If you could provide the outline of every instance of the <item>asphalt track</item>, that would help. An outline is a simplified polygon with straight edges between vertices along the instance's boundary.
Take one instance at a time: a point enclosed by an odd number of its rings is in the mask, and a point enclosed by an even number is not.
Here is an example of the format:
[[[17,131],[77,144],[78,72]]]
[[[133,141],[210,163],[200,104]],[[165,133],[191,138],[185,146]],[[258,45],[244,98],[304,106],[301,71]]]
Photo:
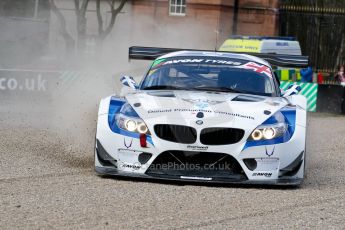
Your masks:
[[[80,89],[93,89],[54,94],[44,100],[40,97],[32,99],[9,96],[2,96],[0,112],[0,153],[0,229],[133,229],[137,228],[154,229],[288,229],[304,228],[321,229],[344,229],[345,223],[345,117],[326,114],[309,114],[308,123],[309,127],[307,145],[307,176],[302,186],[298,188],[247,186],[229,186],[198,184],[166,183],[138,180],[129,180],[96,176],[93,167],[93,142],[97,105],[99,98],[111,92],[111,88],[98,87],[92,82],[84,82],[79,85]]]

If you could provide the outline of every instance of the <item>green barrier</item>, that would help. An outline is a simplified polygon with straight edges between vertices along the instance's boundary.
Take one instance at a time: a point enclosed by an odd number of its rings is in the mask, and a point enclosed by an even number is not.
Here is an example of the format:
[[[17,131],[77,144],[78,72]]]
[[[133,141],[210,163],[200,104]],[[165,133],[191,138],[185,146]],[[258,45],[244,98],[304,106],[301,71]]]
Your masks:
[[[310,83],[292,82],[282,81],[280,87],[281,89],[286,90],[288,89],[289,85],[294,84],[296,84],[300,86],[301,88],[301,92],[300,90],[299,94],[305,96],[307,100],[307,110],[313,112],[317,111],[316,110],[317,96],[318,88],[318,84],[314,83]]]

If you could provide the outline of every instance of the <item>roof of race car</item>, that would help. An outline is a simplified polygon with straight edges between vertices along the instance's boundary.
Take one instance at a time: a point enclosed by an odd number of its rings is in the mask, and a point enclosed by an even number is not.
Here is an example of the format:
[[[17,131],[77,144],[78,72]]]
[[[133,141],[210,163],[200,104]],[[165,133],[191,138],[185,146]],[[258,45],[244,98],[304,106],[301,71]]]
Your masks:
[[[202,57],[222,57],[235,59],[239,59],[251,61],[262,64],[270,67],[269,63],[262,59],[257,57],[245,54],[232,53],[226,52],[214,52],[196,51],[179,51],[175,52],[169,53],[159,57],[156,59],[178,57],[184,57],[188,56],[193,57],[193,56]]]

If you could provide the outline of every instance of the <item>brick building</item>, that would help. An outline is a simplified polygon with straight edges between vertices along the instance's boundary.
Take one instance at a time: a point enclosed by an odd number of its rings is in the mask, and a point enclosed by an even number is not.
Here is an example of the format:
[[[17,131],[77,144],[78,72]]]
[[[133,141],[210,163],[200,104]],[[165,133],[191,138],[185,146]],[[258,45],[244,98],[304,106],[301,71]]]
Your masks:
[[[131,4],[132,32],[132,40],[135,41],[138,37],[138,44],[147,45],[153,41],[158,45],[173,46],[196,48],[205,48],[212,49],[216,46],[220,46],[225,39],[232,35],[235,29],[239,35],[277,35],[278,0],[239,0],[237,6],[238,10],[236,28],[234,28],[233,22],[236,17],[233,12],[236,11],[235,0],[132,0]]]

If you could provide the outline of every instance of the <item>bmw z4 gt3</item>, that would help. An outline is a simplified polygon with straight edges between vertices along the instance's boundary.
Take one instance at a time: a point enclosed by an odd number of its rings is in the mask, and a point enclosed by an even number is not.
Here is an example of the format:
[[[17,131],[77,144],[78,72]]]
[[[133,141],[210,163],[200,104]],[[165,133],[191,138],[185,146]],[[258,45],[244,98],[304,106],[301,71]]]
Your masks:
[[[275,76],[269,63],[261,58],[244,54],[195,51],[179,51],[162,55],[155,59],[139,85],[132,77],[124,76],[121,80],[124,85],[131,87],[134,90],[123,97],[112,95],[101,100],[98,115],[95,151],[95,168],[98,173],[104,174],[172,180],[232,183],[274,184],[297,185],[301,183],[304,176],[306,127],[306,100],[303,96],[294,94],[296,88],[283,96],[279,87],[279,81]]]

